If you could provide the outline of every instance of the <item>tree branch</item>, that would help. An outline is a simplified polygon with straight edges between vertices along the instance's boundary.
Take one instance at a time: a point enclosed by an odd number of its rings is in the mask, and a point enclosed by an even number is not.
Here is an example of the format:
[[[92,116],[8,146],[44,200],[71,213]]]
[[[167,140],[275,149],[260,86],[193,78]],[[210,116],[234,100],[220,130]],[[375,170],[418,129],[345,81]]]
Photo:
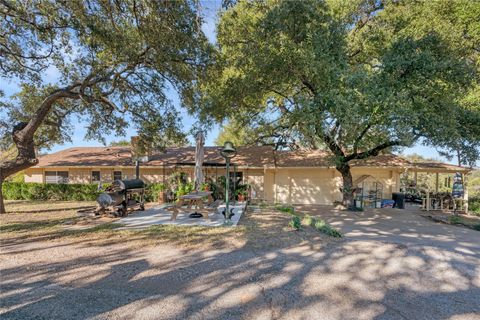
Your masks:
[[[369,150],[362,152],[359,153],[355,152],[345,157],[346,162],[356,159],[361,160],[361,159],[365,159],[372,156],[376,156],[380,153],[379,152],[387,148],[394,146],[399,146],[403,144],[401,140],[395,140],[391,141],[388,141],[377,146]]]
[[[360,143],[363,138],[369,130],[373,125],[370,123],[369,123],[355,140],[353,146],[353,152],[354,154],[357,153],[359,143]]]

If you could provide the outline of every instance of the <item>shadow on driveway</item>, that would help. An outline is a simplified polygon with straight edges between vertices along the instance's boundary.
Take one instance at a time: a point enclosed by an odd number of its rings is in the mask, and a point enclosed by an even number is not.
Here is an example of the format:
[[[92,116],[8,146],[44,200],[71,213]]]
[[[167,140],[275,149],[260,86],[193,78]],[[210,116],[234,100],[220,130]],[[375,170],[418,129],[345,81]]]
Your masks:
[[[352,217],[346,213],[322,212],[322,207],[300,209],[323,216],[331,223],[342,229],[346,236],[344,241],[325,242],[314,246],[309,242],[288,243],[260,249],[250,243],[241,248],[214,250],[190,250],[166,245],[133,249],[120,244],[108,246],[88,246],[78,243],[67,246],[54,247],[18,254],[2,249],[0,310],[1,319],[281,319],[480,319],[480,260],[478,254],[478,235],[476,242],[470,230],[438,225],[407,213],[399,218],[396,212],[366,212]]]

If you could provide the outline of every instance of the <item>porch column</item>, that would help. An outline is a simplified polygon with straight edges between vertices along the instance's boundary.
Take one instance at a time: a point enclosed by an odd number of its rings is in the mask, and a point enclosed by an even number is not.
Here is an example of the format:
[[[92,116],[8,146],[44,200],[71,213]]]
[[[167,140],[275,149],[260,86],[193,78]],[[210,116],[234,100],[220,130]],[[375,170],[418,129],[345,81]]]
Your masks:
[[[427,178],[427,207],[426,211],[430,211],[431,206],[430,193],[431,189],[430,191],[430,184],[428,183],[430,176],[430,172],[426,172]]]
[[[464,176],[464,182],[463,180],[464,186],[464,210],[466,214],[469,214],[468,209],[469,205],[468,207],[468,173],[465,173]]]

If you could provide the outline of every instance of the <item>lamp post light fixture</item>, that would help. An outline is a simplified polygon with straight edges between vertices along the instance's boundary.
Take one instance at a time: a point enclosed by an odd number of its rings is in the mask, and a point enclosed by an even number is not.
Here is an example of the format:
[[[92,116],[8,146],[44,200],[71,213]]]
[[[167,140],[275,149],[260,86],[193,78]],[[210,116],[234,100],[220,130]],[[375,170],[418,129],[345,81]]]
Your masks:
[[[229,204],[229,179],[230,181],[229,175],[230,159],[231,159],[236,156],[237,151],[232,142],[228,141],[226,141],[223,147],[220,152],[221,156],[226,159],[226,182],[225,199],[226,203],[225,210],[225,219],[224,224],[227,225],[231,225],[232,223],[230,219]]]

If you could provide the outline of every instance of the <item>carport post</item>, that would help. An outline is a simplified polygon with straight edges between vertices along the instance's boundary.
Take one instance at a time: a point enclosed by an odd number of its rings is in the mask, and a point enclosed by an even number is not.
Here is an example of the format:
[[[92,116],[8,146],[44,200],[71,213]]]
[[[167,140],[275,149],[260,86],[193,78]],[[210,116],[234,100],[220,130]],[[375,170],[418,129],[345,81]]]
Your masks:
[[[429,190],[427,190],[426,201],[426,211],[429,211],[430,209],[430,194]]]
[[[430,211],[431,204],[430,195],[430,185],[427,181],[427,210],[425,211]],[[428,176],[427,180],[430,176],[430,172],[426,172],[427,178]]]
[[[469,214],[468,207],[468,173],[466,173],[462,176],[464,176],[464,182],[463,180],[464,186],[464,205],[463,203],[465,213],[468,214]]]

